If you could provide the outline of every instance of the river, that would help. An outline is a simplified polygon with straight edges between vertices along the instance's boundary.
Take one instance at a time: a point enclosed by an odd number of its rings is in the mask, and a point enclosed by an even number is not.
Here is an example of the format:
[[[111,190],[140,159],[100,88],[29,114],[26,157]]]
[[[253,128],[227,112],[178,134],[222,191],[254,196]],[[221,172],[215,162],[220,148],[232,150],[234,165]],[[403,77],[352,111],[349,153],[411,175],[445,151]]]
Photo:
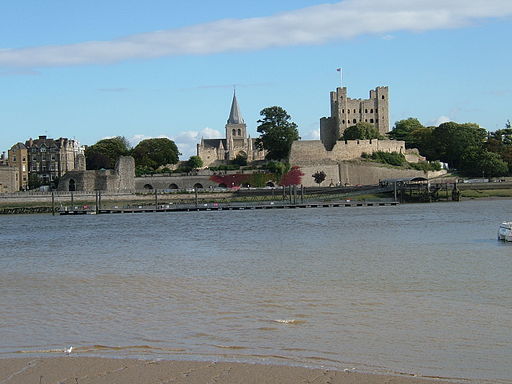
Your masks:
[[[512,219],[512,200],[497,200],[382,207],[326,208],[293,210],[235,211],[75,216],[25,215],[0,217],[0,357],[61,355],[64,346],[73,345],[78,355],[94,356],[233,361],[338,368],[355,368],[361,372],[402,373],[455,378],[512,380],[512,245],[495,240],[499,222]]]

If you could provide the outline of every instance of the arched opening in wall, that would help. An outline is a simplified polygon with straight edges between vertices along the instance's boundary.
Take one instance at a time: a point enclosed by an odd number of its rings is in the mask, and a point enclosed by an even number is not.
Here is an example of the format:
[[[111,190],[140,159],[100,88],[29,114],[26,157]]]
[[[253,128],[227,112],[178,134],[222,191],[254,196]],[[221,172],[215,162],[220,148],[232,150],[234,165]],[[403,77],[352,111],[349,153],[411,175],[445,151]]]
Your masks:
[[[235,136],[236,134],[236,129],[232,129],[232,135]]]
[[[367,118],[366,120],[365,118],[365,122],[368,122]]]
[[[354,109],[353,112],[356,113],[356,109]]]
[[[386,96],[382,95],[382,99],[385,99],[385,97]]]
[[[238,129],[238,136],[241,136],[242,135],[241,130],[242,129]]]
[[[194,189],[203,189],[203,185],[201,183],[198,183],[194,184]]]
[[[345,124],[345,120],[342,120],[342,124]]]
[[[370,119],[370,123],[374,123],[374,119]]]
[[[272,182],[270,181],[266,183],[266,187],[269,187],[274,188],[275,186],[276,185]]]
[[[217,186],[220,188],[227,188],[227,185],[223,183],[222,183]]]
[[[368,109],[365,109],[365,113],[368,113]]]
[[[76,183],[74,179],[70,179],[69,184],[69,191],[76,191]]]
[[[371,108],[370,113],[373,113],[375,111],[372,109]]]
[[[153,188],[154,187],[150,184],[145,184],[144,187],[145,190],[152,190]]]
[[[173,183],[169,185],[169,189],[174,190],[178,190],[179,188],[177,184]]]
[[[353,119],[353,123],[356,124],[356,119]]]

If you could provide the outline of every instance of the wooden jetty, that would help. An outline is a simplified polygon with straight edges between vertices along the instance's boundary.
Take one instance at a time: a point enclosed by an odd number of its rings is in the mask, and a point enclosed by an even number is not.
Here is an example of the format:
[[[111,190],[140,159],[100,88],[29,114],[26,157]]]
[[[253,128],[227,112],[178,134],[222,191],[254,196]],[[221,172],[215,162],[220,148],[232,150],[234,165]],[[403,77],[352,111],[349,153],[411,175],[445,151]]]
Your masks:
[[[313,203],[315,202],[293,204],[281,203],[257,204],[221,204],[213,203],[194,205],[189,204],[183,205],[172,205],[146,206],[100,209],[95,210],[90,208],[86,209],[67,209],[58,211],[60,215],[76,215],[99,214],[126,214],[164,212],[193,212],[216,211],[251,210],[288,209],[321,208],[359,207],[395,206],[400,204],[397,202],[376,202],[342,201],[336,202],[323,202]]]

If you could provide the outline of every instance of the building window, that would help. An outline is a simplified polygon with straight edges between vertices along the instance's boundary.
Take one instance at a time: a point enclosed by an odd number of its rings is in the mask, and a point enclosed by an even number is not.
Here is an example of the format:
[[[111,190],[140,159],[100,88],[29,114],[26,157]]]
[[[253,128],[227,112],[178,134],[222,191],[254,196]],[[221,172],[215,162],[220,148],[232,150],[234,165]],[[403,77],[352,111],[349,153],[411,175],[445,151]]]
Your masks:
[[[342,109],[342,113],[345,113],[345,111],[346,110]]]
[[[353,123],[356,124],[356,119],[353,119]]]
[[[353,112],[356,113],[356,109],[354,109]]]
[[[370,119],[370,123],[374,123],[374,119]]]
[[[373,113],[375,111],[372,109],[371,108],[370,113]]]
[[[385,99],[384,95],[382,95],[382,99]]]
[[[368,113],[368,109],[365,109],[365,113]]]
[[[235,136],[236,136],[236,131],[234,128],[232,131],[232,135]]]
[[[345,124],[345,120],[342,120],[342,124]]]
[[[365,123],[366,122],[369,120],[365,119]]]
[[[350,114],[350,109],[349,110],[348,108],[347,113]]]
[[[238,136],[241,136],[241,129],[238,129]]]

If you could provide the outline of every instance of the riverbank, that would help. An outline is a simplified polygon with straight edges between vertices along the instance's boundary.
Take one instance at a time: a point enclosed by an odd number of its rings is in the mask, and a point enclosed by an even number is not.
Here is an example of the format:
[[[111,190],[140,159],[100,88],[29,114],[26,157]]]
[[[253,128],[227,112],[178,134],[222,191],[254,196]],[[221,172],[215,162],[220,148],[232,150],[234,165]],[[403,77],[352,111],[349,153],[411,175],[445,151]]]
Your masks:
[[[311,369],[300,367],[224,362],[157,361],[152,360],[111,359],[70,356],[66,357],[37,359],[25,358],[0,360],[0,384],[45,384],[50,383],[73,384],[148,384],[181,383],[186,384],[221,383],[225,384],[236,383],[277,383],[354,384],[423,384],[435,382],[441,384],[459,382],[471,383],[474,381],[432,377],[415,377],[411,375],[380,375],[360,373],[348,368],[342,371],[326,369]]]

